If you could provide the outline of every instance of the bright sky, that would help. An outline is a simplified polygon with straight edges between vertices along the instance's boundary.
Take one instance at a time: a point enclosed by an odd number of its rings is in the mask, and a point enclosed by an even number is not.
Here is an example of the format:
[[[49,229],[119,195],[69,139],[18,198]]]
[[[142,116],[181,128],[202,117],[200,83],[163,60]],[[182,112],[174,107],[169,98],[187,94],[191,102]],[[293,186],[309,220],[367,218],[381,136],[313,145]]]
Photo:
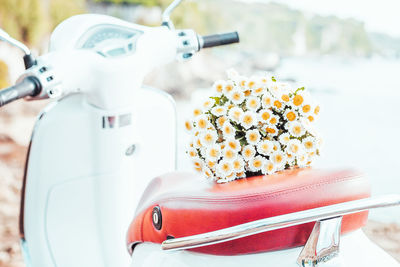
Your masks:
[[[366,26],[369,31],[375,31],[387,33],[395,36],[400,37],[400,0],[241,0],[244,2],[272,2],[284,3],[290,6],[290,7],[323,15],[335,15],[344,18],[354,18],[365,22]]]

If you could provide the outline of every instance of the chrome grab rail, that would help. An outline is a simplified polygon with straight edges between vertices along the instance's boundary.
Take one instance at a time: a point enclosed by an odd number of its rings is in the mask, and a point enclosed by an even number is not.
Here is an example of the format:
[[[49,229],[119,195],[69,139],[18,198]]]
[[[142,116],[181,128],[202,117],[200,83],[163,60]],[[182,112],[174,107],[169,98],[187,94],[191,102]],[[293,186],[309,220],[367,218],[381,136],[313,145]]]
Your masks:
[[[164,241],[161,246],[163,250],[178,250],[194,248],[206,246],[225,242],[260,233],[317,221],[341,216],[364,211],[371,209],[394,206],[400,205],[400,195],[385,195],[380,196],[351,201],[312,209],[258,220],[223,229],[201,234],[179,238],[169,239]]]

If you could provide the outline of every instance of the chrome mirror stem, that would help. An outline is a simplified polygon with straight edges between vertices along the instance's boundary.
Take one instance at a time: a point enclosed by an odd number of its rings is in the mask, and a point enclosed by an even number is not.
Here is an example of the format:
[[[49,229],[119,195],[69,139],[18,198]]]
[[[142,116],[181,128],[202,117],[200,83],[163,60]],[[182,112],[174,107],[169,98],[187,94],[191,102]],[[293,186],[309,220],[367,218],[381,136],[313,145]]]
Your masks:
[[[30,49],[27,46],[15,39],[10,36],[9,35],[8,33],[1,29],[0,30],[0,40],[2,40],[9,43],[10,44],[20,49],[24,52],[25,55],[30,55],[31,53]]]
[[[165,10],[162,15],[162,25],[166,26],[170,29],[172,30],[174,29],[174,25],[170,18],[170,16],[173,11],[182,1],[183,0],[174,0]]]

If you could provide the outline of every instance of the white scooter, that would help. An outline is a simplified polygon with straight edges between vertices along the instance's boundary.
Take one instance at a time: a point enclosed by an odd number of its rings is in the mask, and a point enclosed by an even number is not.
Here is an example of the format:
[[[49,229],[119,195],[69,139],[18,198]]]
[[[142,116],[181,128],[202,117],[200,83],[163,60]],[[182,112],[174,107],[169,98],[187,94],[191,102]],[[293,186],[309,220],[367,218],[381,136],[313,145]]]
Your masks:
[[[82,15],[71,17],[59,25],[52,34],[49,53],[35,59],[27,47],[0,31],[0,38],[22,49],[25,53],[24,61],[27,69],[14,86],[0,91],[0,106],[21,98],[32,100],[47,98],[57,99],[40,113],[33,132],[28,154],[22,193],[20,221],[21,242],[27,267],[74,267],[209,266],[302,266],[400,266],[397,262],[368,240],[359,229],[366,223],[368,209],[400,205],[400,196],[394,195],[370,198],[370,187],[364,176],[350,170],[328,170],[298,169],[267,177],[254,177],[221,185],[213,184],[193,173],[176,173],[176,113],[173,99],[162,91],[142,86],[144,76],[155,67],[180,59],[189,59],[202,48],[239,42],[237,33],[231,33],[201,37],[192,30],[175,30],[168,16],[182,0],[176,0],[163,13],[163,26],[152,28],[129,23],[115,18],[99,15]]]

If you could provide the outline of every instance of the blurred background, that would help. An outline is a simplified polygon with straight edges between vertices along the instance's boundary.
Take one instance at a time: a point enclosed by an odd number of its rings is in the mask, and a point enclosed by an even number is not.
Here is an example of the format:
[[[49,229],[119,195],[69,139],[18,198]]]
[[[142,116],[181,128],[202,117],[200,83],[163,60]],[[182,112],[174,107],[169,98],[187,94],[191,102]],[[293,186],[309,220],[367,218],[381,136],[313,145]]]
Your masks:
[[[321,159],[315,164],[319,167],[352,167],[363,170],[371,179],[374,194],[400,193],[400,177],[397,167],[400,150],[400,120],[398,107],[400,100],[400,21],[398,0],[365,1],[357,0],[329,0],[325,1],[309,0],[298,1],[294,0],[199,0],[184,2],[172,16],[177,28],[194,28],[200,35],[236,30],[240,33],[241,43],[227,47],[203,51],[187,62],[175,63],[153,71],[146,79],[146,84],[166,90],[174,96],[178,104],[179,134],[179,169],[190,169],[184,150],[188,136],[183,132],[182,123],[189,111],[198,100],[205,96],[214,80],[226,78],[225,70],[232,67],[247,76],[260,72],[270,72],[281,80],[288,81],[306,86],[321,104],[323,110],[317,125],[324,137],[325,147]],[[46,52],[51,32],[61,21],[75,14],[88,13],[99,13],[146,25],[159,25],[162,11],[172,0],[0,0],[0,27],[16,38],[24,42],[38,55]],[[23,266],[18,243],[18,229],[19,195],[26,152],[36,115],[48,102],[27,102],[19,101],[2,108],[0,112],[0,267]],[[370,237],[400,261],[400,208],[371,212],[371,219],[365,230]],[[20,51],[0,41],[0,89],[13,84],[24,69]]]

